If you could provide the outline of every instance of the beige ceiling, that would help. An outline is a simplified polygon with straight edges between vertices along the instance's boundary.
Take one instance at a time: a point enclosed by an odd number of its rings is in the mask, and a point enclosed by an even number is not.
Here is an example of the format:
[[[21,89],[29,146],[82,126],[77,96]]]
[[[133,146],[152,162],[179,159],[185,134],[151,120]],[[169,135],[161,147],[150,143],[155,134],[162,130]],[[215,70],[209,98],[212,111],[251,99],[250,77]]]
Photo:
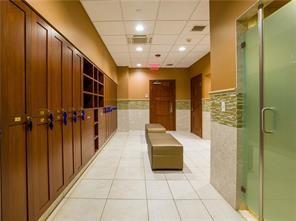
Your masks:
[[[162,67],[168,67],[167,64],[174,64],[169,67],[188,67],[205,55],[210,49],[209,24],[209,4],[208,0],[81,0],[84,7],[90,18],[118,66],[124,66],[135,67],[140,64],[144,67],[150,67],[151,64],[156,64]],[[127,36],[132,35],[137,35],[139,34],[152,36],[152,43],[143,45],[134,45],[128,44]],[[202,32],[192,32],[191,29],[196,25],[207,26]],[[144,31],[138,33],[134,28],[139,24],[144,25]],[[136,51],[137,46],[141,46],[144,50],[141,52]],[[187,48],[184,52],[179,51],[180,46]],[[158,59],[155,54],[162,54]]]

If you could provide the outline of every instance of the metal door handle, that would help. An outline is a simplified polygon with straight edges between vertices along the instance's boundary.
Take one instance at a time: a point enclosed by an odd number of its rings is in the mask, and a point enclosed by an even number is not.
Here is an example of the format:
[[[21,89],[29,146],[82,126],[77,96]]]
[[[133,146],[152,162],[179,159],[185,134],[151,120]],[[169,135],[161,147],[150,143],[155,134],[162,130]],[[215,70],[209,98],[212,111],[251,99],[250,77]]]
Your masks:
[[[53,113],[50,113],[48,119],[48,124],[50,129],[52,130],[54,126],[54,117]]]
[[[26,123],[27,127],[27,129],[31,132],[33,128],[33,124],[32,117],[28,116],[27,119]]]
[[[266,130],[265,125],[265,115],[266,111],[273,111],[276,109],[273,107],[264,107],[261,111],[261,120],[262,120],[261,124],[262,128],[261,128],[263,132],[263,133],[270,134],[274,133],[274,131],[272,130]]]

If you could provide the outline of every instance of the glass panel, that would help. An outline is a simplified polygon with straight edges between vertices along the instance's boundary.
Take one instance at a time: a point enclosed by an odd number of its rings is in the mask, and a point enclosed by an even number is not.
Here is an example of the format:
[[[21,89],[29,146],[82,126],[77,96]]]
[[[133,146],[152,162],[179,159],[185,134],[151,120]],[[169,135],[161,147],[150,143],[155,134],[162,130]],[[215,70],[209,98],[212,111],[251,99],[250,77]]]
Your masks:
[[[273,133],[264,135],[264,213],[265,221],[289,221],[296,220],[296,89],[296,2],[292,1],[275,12],[264,20],[264,51],[265,55],[264,90],[264,107],[274,107],[274,111],[266,111],[265,118],[265,128],[269,131],[274,131]]]
[[[258,214],[259,208],[259,112],[259,70],[258,33],[258,27],[256,24],[245,32],[244,37],[245,42],[244,55],[244,68],[242,82],[243,80],[244,110],[244,126],[242,131],[243,139],[243,186],[246,187],[246,192],[244,196],[245,203],[249,210],[255,214]]]

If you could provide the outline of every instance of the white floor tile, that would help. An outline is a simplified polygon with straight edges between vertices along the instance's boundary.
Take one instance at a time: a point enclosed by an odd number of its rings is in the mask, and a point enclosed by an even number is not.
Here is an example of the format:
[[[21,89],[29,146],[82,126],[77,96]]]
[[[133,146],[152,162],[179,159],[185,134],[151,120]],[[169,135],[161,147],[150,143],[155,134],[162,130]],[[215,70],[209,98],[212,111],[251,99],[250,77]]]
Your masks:
[[[190,181],[190,182],[197,193],[201,199],[222,199],[222,197],[214,187],[206,180],[197,180],[199,181],[194,180],[192,181]]]
[[[152,221],[179,221],[181,220],[177,209],[173,200],[148,200],[149,220]]]
[[[111,200],[111,199],[107,201],[106,206],[104,210],[103,215],[101,220],[104,221],[148,221],[147,203],[146,200]]]
[[[90,221],[97,221],[100,217],[102,213],[105,204],[105,200],[99,199],[68,199],[62,207],[57,213],[55,217],[54,218],[55,221],[83,221],[81,220]]]
[[[118,179],[145,179],[144,172],[144,168],[126,167],[119,167],[115,178]]]
[[[182,221],[212,221],[212,219],[202,202],[203,201],[197,200],[176,200],[177,207],[180,215],[182,219]]]
[[[115,177],[115,173],[117,169],[116,167],[112,168],[94,167],[90,167],[86,172],[84,176],[85,179],[113,179]]]
[[[194,190],[189,182],[190,181],[184,180],[172,180],[168,181],[169,186],[172,192],[174,200],[175,199],[198,199],[198,196]]]
[[[223,200],[203,200],[204,203],[211,216],[213,217],[214,221],[241,221],[245,220],[239,215],[239,213],[234,210],[233,209],[228,203]]]
[[[171,199],[173,198],[169,187],[167,181],[149,180],[146,181],[147,193],[147,198],[150,199]]]
[[[71,190],[70,198],[107,198],[111,186],[112,180],[81,180],[80,182],[72,192]]]
[[[146,194],[145,181],[143,180],[115,180],[112,185],[110,193],[109,198],[118,199],[146,199]]]

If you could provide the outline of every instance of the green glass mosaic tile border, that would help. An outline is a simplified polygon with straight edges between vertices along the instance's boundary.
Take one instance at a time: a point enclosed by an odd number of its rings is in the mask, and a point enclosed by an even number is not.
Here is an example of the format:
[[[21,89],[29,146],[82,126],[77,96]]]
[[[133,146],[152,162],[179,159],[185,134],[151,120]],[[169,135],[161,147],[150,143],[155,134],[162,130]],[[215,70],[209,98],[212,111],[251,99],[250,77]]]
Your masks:
[[[118,109],[121,110],[136,109],[145,110],[149,109],[149,100],[118,100],[117,103]],[[179,110],[190,110],[190,100],[176,100],[176,109]]]
[[[210,98],[206,98],[202,100],[202,111],[205,112],[210,112],[211,110],[211,102]]]
[[[211,94],[211,120],[221,124],[233,127],[240,128],[244,125],[242,125],[243,119],[243,97],[241,93],[238,93],[233,91],[231,92],[215,93]],[[221,102],[225,102],[225,111],[222,111],[221,104]]]

